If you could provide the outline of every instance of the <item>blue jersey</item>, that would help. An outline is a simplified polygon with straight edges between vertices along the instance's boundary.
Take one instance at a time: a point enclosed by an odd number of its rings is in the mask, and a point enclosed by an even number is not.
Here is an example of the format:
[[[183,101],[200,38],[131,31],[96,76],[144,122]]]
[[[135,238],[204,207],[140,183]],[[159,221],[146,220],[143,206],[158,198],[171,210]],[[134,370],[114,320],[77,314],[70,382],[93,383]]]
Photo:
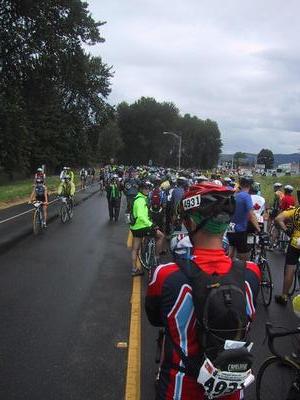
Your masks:
[[[232,218],[232,221],[235,225],[235,231],[238,232],[243,232],[247,231],[247,227],[249,216],[249,212],[253,207],[252,199],[250,194],[244,191],[238,192],[235,197],[236,203],[236,205],[235,212]]]

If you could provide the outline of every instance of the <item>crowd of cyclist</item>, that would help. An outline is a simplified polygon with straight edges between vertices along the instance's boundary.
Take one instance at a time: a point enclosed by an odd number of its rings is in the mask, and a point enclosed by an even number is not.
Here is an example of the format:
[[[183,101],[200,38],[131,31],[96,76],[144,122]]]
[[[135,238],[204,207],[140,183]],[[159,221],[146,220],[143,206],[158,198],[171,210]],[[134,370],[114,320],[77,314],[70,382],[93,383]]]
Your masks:
[[[255,316],[255,305],[261,279],[261,271],[258,265],[248,261],[249,257],[247,238],[249,233],[264,234],[276,225],[278,231],[272,231],[271,251],[281,229],[289,238],[285,261],[283,291],[275,297],[276,302],[285,306],[288,302],[288,293],[292,282],[294,271],[300,255],[300,209],[293,194],[293,186],[274,183],[274,198],[272,204],[267,204],[259,184],[249,176],[236,176],[225,177],[215,174],[209,176],[193,171],[183,171],[179,173],[171,169],[147,167],[128,167],[109,165],[100,169],[98,179],[94,169],[87,170],[82,168],[79,174],[82,189],[86,188],[87,179],[100,185],[100,192],[106,192],[109,220],[113,223],[119,221],[122,195],[126,198],[125,218],[132,234],[131,273],[133,277],[144,274],[138,266],[137,260],[143,238],[149,235],[155,237],[157,266],[150,276],[145,302],[147,316],[151,324],[164,328],[164,342],[157,385],[156,400],[184,400],[214,398],[230,400],[242,399],[244,388],[253,381],[251,347],[247,341],[247,332]],[[46,177],[42,169],[37,170],[31,200],[43,201],[45,214],[48,201]],[[60,175],[60,183],[56,193],[73,197],[75,192],[74,173],[70,168],[64,167]],[[160,259],[168,250],[169,240],[174,261],[160,265]],[[292,389],[286,399],[296,399],[300,391],[294,393]]]

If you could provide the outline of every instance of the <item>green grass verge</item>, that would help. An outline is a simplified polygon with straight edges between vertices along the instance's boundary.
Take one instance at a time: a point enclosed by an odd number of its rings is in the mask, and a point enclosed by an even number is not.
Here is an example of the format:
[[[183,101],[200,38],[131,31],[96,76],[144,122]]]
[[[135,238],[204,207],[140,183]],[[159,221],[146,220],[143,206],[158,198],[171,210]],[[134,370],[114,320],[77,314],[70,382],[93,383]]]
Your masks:
[[[254,177],[255,181],[259,182],[261,186],[261,189],[262,195],[266,200],[268,204],[271,204],[273,200],[274,194],[273,185],[275,182],[279,182],[283,184],[283,186],[289,184],[293,186],[294,187],[294,191],[293,193],[296,199],[296,191],[300,189],[300,176],[284,176],[278,177],[266,176],[262,176],[258,175]]]
[[[24,200],[29,199],[33,188],[33,178],[29,179],[17,181],[10,184],[2,185],[0,187],[0,203],[7,203],[24,199]],[[46,178],[46,184],[49,191],[55,191],[59,184],[59,176],[51,176]]]

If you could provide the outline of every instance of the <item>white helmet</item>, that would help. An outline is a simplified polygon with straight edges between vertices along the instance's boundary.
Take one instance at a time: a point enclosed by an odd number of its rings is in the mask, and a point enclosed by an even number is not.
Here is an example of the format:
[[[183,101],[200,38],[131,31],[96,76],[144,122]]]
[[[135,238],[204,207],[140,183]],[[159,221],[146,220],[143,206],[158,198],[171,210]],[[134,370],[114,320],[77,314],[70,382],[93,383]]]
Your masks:
[[[276,183],[274,183],[273,186],[274,188],[278,188],[282,187],[282,184],[278,182]]]
[[[294,186],[289,185],[285,185],[284,188],[285,191],[292,192],[294,188],[292,187]]]

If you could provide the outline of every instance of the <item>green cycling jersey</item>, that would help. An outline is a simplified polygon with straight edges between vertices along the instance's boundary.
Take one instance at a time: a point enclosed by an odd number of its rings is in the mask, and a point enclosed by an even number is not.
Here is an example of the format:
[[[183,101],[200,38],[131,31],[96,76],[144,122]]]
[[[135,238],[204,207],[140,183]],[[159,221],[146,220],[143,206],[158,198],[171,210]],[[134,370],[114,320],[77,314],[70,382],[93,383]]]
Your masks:
[[[147,228],[151,227],[153,224],[149,217],[148,200],[147,196],[140,192],[139,191],[134,200],[133,207],[133,212],[132,212],[135,219],[135,221],[134,225],[130,225],[130,229],[135,230]]]

